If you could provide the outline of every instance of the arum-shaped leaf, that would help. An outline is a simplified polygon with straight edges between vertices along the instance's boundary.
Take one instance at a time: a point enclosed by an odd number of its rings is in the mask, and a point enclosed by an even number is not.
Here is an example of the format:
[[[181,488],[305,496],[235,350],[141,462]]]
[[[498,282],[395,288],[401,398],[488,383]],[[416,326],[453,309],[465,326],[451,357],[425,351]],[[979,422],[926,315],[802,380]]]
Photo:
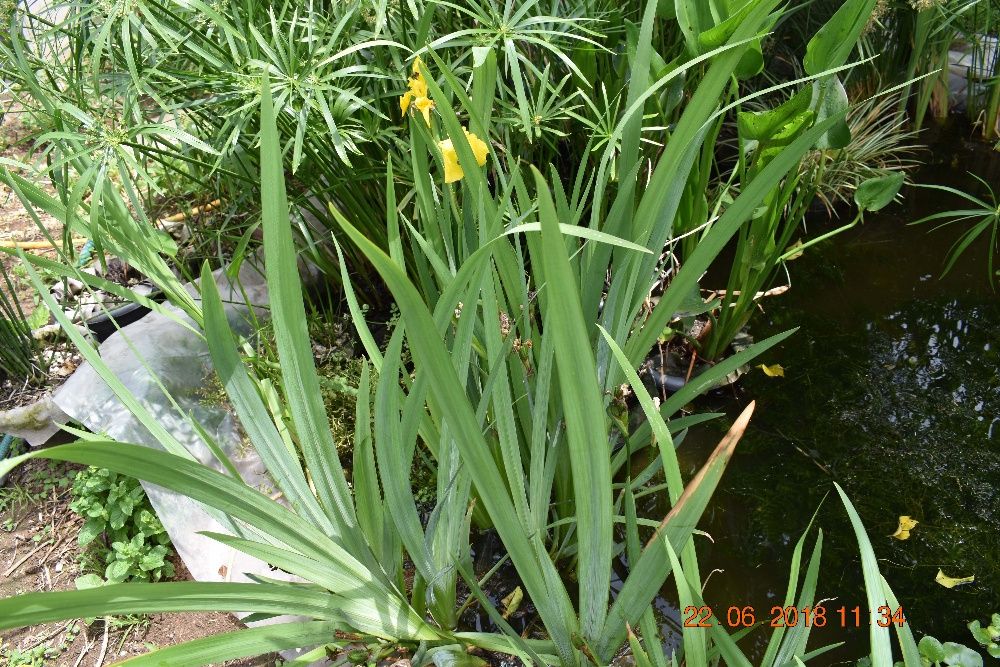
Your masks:
[[[810,75],[817,75],[827,70],[841,66],[847,61],[859,37],[870,19],[876,0],[847,0],[809,41],[803,63],[804,71]]]
[[[899,518],[898,529],[890,536],[903,541],[909,539],[911,530],[917,526],[919,522],[906,515],[901,515]]]
[[[833,117],[841,118],[816,142],[816,149],[834,149],[847,147],[851,139],[851,130],[842,116],[850,106],[849,98],[845,89],[838,76],[832,76],[814,81],[812,89],[811,109],[815,112],[818,121]]]
[[[891,203],[899,192],[904,182],[905,175],[900,170],[880,176],[867,179],[858,186],[854,196],[855,202],[861,211],[878,211]]]
[[[918,645],[919,651],[922,657],[934,663],[944,660],[944,650],[940,641],[933,637],[929,636],[925,636],[920,641]]]
[[[954,578],[946,575],[940,569],[935,577],[935,581],[945,588],[953,589],[957,586],[975,582],[975,576],[973,575],[966,577]]]
[[[785,377],[784,368],[779,364],[767,365],[762,364],[757,367],[768,377]]]

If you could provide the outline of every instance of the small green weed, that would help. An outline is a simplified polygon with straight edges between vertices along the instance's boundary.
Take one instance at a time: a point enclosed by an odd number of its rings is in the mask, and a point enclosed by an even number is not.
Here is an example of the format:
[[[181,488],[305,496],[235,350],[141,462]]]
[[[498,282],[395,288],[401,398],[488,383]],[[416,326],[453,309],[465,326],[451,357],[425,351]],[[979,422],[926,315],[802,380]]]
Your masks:
[[[73,500],[69,508],[86,519],[78,539],[80,545],[90,547],[84,556],[85,562],[104,569],[103,578],[110,583],[120,583],[126,581],[157,581],[174,576],[174,566],[167,560],[171,552],[169,536],[154,512],[137,480],[105,470],[91,467],[78,473],[72,487]]]
[[[23,484],[30,501],[35,502],[41,501],[56,495],[69,488],[73,480],[72,471],[67,469],[65,465],[48,461],[45,466],[40,466],[29,474]]]
[[[0,659],[9,667],[44,667],[46,660],[46,656],[50,649],[44,645],[40,645],[23,651],[15,648],[3,649],[0,653]]]

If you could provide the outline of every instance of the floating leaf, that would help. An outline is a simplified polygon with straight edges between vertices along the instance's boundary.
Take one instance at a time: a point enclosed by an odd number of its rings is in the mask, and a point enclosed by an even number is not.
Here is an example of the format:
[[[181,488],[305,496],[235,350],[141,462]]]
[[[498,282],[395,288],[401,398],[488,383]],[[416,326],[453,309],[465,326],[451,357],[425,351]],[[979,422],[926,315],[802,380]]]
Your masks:
[[[523,599],[523,592],[520,586],[517,586],[510,594],[503,598],[502,603],[504,607],[503,618],[507,619],[517,611]]]
[[[897,530],[890,536],[900,540],[909,539],[911,530],[920,523],[919,522],[906,515],[901,515],[899,518],[899,522]]]
[[[766,365],[762,364],[758,366],[768,377],[784,377],[784,368],[780,364]]]
[[[945,588],[951,589],[964,584],[972,583],[976,580],[974,575],[966,577],[956,578],[946,576],[940,568],[935,578],[935,581]]]

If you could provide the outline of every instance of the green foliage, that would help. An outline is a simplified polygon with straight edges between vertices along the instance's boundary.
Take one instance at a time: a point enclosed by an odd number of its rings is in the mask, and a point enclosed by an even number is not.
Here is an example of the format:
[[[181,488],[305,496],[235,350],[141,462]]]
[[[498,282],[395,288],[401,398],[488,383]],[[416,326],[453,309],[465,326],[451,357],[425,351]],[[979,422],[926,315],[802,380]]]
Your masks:
[[[949,272],[973,243],[982,238],[988,240],[987,261],[987,276],[991,285],[995,285],[996,275],[994,268],[995,258],[1000,251],[1000,204],[992,185],[975,175],[971,174],[983,191],[981,196],[946,186],[936,185],[922,185],[921,187],[940,191],[956,196],[967,202],[968,208],[944,211],[926,216],[910,224],[936,223],[934,229],[957,223],[967,224],[969,228],[960,235],[949,250],[942,275]]]
[[[14,648],[4,649],[0,653],[0,657],[4,658],[4,664],[10,667],[45,667],[47,659],[52,652],[50,648],[42,644],[23,651]]]
[[[988,625],[984,628],[979,620],[975,620],[969,623],[968,627],[975,641],[985,648],[988,654],[994,658],[1000,658],[1000,614],[994,612]]]
[[[942,642],[931,636],[924,636],[917,645],[921,666],[926,667],[984,667],[983,657],[973,649],[955,642]],[[978,620],[969,623],[968,627],[975,641],[984,647],[989,655],[1000,659],[1000,614],[993,614],[990,625],[984,628]],[[857,662],[857,667],[871,667],[870,658],[863,658]],[[897,662],[893,667],[907,667],[904,662]]]
[[[4,281],[0,286],[0,381],[9,380],[13,383],[20,384],[27,380],[38,379],[42,374],[42,362],[39,346],[32,336],[30,320],[25,315],[17,298],[14,284],[5,266],[0,268]]]
[[[153,510],[140,484],[136,479],[104,469],[91,467],[78,473],[73,483],[70,509],[84,518],[85,522],[78,536],[79,546],[90,547],[87,556],[102,564],[104,579],[109,583],[120,583],[126,581],[157,581],[174,577],[174,568],[168,559],[171,553],[169,537]]]
[[[204,332],[216,371],[245,432],[280,492],[273,498],[245,485],[224,453],[214,450],[222,471],[200,464],[117,379],[74,329],[66,331],[116,394],[161,443],[163,450],[92,438],[0,463],[0,472],[33,457],[81,462],[182,493],[208,508],[224,529],[208,536],[302,581],[258,577],[254,583],[126,583],[0,600],[0,628],[60,617],[211,610],[306,617],[154,651],[133,664],[205,664],[282,648],[321,645],[349,660],[365,659],[352,634],[370,647],[404,646],[419,664],[481,664],[468,649],[507,653],[530,665],[610,665],[626,644],[656,667],[667,665],[653,600],[671,577],[681,596],[697,601],[703,586],[693,534],[754,411],[750,405],[693,476],[683,474],[674,446],[691,420],[676,415],[696,395],[789,334],[774,336],[711,368],[661,404],[649,395],[636,372],[659,336],[697,291],[699,279],[733,239],[742,247],[743,289],[768,281],[814,192],[799,188],[802,160],[845,122],[835,71],[820,67],[794,86],[806,104],[742,145],[724,197],[706,198],[725,115],[747,101],[739,82],[762,67],[761,38],[787,11],[777,0],[676,2],[674,21],[659,3],[424,2],[260,7],[256,3],[184,1],[165,13],[156,2],[82,7],[68,15],[61,32],[85,61],[64,65],[65,90],[38,81],[31,49],[9,49],[10,71],[41,105],[72,118],[49,138],[55,163],[70,165],[60,199],[8,174],[19,194],[129,253]],[[143,178],[136,165],[163,147],[199,168],[226,169],[240,185],[259,182],[264,251],[276,356],[247,366],[206,264],[199,305],[163,271],[174,247],[131,218]],[[310,337],[294,238],[331,232],[351,318],[367,354],[357,382],[350,481],[340,460]],[[472,533],[494,530],[545,635],[526,638],[512,628],[483,591],[493,573],[474,570]],[[715,624],[709,633],[689,634],[674,661],[705,667],[721,656],[728,664],[750,664],[735,635]],[[801,560],[808,529],[793,552],[787,597],[805,607],[815,604],[823,536],[818,534],[806,567]],[[354,290],[367,291],[376,276],[399,306],[381,350]],[[842,496],[859,541],[869,604],[894,602],[854,506]],[[764,667],[817,660],[830,646],[807,651],[808,629],[771,635]],[[813,61],[843,65],[857,38],[856,17],[871,0],[848,0],[830,54],[812,46]],[[666,249],[679,230],[697,230],[655,307],[647,307]],[[662,473],[670,509],[666,515],[639,515],[634,491]],[[108,108],[132,121],[111,133],[86,105],[101,106],[114,88],[98,85],[111,70],[125,89]],[[456,611],[478,603],[499,630],[466,632]],[[416,461],[423,461],[434,486],[430,513],[414,494]],[[872,631],[874,667],[891,666],[890,634]],[[579,89],[569,109],[546,101],[566,77]],[[622,403],[632,394],[646,421],[632,430]],[[145,123],[140,97],[176,122]],[[320,219],[319,231],[289,209],[290,196]],[[404,84],[414,111],[395,124]],[[917,654],[912,635],[898,634],[904,656]],[[121,191],[107,185],[112,166],[124,177]],[[566,136],[536,129],[553,122]],[[127,487],[114,502],[135,502]]]

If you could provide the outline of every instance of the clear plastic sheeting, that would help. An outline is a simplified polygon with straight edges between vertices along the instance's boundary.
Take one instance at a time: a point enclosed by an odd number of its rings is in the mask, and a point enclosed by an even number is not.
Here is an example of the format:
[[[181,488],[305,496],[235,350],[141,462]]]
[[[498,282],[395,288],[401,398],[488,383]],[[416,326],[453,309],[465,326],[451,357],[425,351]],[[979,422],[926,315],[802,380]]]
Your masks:
[[[219,401],[220,390],[204,338],[196,333],[198,327],[178,308],[166,306],[171,315],[154,312],[112,334],[98,349],[103,361],[131,394],[203,465],[223,470],[194,426],[197,422],[228,456],[249,486],[263,489],[271,486],[258,454],[245,443],[236,421],[225,403]],[[170,491],[143,482],[145,490],[179,554],[195,579],[202,581],[248,581],[244,573],[253,572],[275,576],[265,564],[198,534],[202,531],[228,532],[199,503]],[[157,440],[125,406],[89,363],[85,363],[53,394],[52,401],[61,411],[93,432],[118,441],[163,449]],[[230,324],[235,332],[246,334],[252,330],[249,304],[253,304],[257,317],[266,317],[268,297],[264,276],[258,268],[244,261],[236,281],[231,282],[223,269],[214,273]],[[188,285],[188,290],[197,297],[197,290]]]
[[[154,312],[112,334],[98,349],[104,362],[130,393],[202,464],[223,471],[193,424],[197,423],[223,449],[248,485],[261,490],[274,488],[256,451],[245,440],[226,402],[213,368],[207,344],[192,321],[178,308],[166,306],[171,315]],[[275,578],[291,578],[280,571],[272,571],[267,564],[199,534],[204,531],[231,533],[198,502],[177,493],[143,482],[143,487],[182,560],[196,581],[250,582],[249,573]],[[103,434],[114,440],[162,449],[161,445],[120,400],[89,363],[84,363],[54,394],[51,401],[61,411],[94,433]],[[252,330],[251,305],[257,318],[267,318],[268,290],[261,270],[247,261],[242,264],[236,281],[231,281],[223,269],[213,273],[230,324],[236,334],[249,335]],[[188,291],[197,297],[197,290],[189,284]]]

